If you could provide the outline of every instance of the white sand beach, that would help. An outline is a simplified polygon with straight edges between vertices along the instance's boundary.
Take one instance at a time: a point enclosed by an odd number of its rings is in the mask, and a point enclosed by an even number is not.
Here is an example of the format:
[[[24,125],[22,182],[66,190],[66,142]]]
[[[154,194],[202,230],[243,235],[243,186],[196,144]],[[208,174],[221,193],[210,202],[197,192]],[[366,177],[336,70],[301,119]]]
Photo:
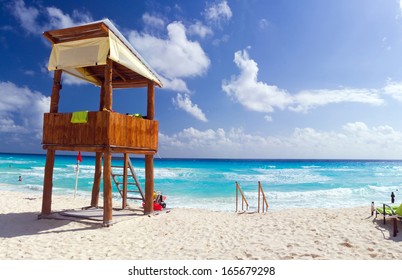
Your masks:
[[[90,260],[211,260],[247,260],[262,259],[281,260],[296,259],[365,260],[402,259],[402,226],[398,221],[399,233],[396,237],[392,237],[392,228],[390,220],[384,225],[380,216],[375,220],[370,215],[370,206],[348,209],[290,209],[286,211],[270,211],[264,214],[237,214],[233,212],[216,212],[194,209],[176,209],[156,215],[135,215],[121,219],[116,219],[117,223],[107,228],[102,227],[101,222],[48,219],[37,219],[41,206],[42,197],[40,193],[29,193],[0,191],[0,260]],[[90,198],[59,196],[53,195],[52,211],[77,208],[89,205]],[[118,207],[121,203],[117,202],[114,206]]]

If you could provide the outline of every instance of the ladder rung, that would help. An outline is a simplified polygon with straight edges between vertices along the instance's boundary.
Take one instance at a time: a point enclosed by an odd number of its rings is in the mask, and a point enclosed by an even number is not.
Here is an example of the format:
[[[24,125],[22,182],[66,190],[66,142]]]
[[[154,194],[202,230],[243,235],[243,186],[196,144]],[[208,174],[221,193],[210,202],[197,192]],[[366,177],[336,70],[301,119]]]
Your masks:
[[[141,197],[127,197],[127,199],[139,200],[143,200],[142,199]]]
[[[136,183],[132,182],[127,182],[127,185],[136,185]],[[123,185],[123,182],[117,182],[116,180],[115,184],[118,185]]]
[[[120,182],[120,178],[124,177],[125,173],[127,176],[126,187],[130,185],[131,190],[128,190],[128,188],[125,190],[127,194],[129,193],[136,196],[127,196],[127,199],[139,200],[143,201],[144,199],[142,190],[130,160],[128,157],[128,163],[125,165],[124,163],[125,157],[113,158],[112,156],[112,161],[115,161],[115,164],[120,164],[118,165],[112,165],[111,175],[116,186],[122,198],[124,194],[124,186],[123,182]],[[135,182],[132,182],[134,178]],[[121,161],[117,163],[116,161]],[[123,160],[123,165],[121,162]],[[126,174],[126,169],[128,169]]]

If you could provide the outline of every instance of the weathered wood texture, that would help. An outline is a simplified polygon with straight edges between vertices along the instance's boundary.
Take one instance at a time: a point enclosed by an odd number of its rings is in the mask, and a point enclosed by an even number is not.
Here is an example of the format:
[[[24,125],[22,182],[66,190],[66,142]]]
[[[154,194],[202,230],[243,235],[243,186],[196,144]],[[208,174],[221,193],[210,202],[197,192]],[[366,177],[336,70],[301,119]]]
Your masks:
[[[103,196],[104,194],[103,205],[104,209],[103,216],[103,226],[110,226],[112,223],[113,214],[112,211],[112,192],[111,171],[111,153],[109,152],[105,152],[104,155],[104,159],[103,180]]]
[[[42,215],[47,215],[51,214],[52,191],[53,183],[53,173],[55,157],[55,151],[48,150],[47,152],[45,169],[44,178],[43,196],[42,203]]]
[[[85,146],[115,146],[143,150],[149,150],[156,151],[158,146],[158,121],[143,119],[117,113],[103,112],[88,112],[88,122],[83,124],[75,124],[71,123],[71,119],[72,113],[44,113],[43,144],[47,149],[49,145],[65,146],[67,148],[80,146],[81,151],[85,151]],[[88,151],[93,151],[89,148]]]
[[[98,207],[99,197],[100,188],[100,184],[102,173],[102,153],[98,152],[96,154],[95,166],[94,181],[92,191],[91,203],[91,207]]]
[[[155,210],[153,208],[154,206],[154,159],[152,155],[145,155],[145,198],[144,213],[147,214],[151,213]]]

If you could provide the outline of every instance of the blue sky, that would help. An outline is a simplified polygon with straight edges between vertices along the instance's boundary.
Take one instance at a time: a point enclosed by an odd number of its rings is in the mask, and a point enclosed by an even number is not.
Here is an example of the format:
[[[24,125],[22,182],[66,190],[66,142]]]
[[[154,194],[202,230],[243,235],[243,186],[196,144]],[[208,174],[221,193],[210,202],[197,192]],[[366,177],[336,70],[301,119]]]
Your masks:
[[[111,6],[110,1],[56,1],[0,0],[0,48],[2,61],[0,70],[0,152],[17,152],[42,153],[41,140],[43,113],[48,112],[53,74],[46,69],[51,45],[42,36],[42,31],[63,28],[106,18],[111,20],[162,79],[164,87],[156,90],[156,118],[159,122],[159,157],[269,158],[402,159],[402,3],[395,0],[336,0],[272,1],[268,0],[188,1],[119,1]],[[99,88],[64,75],[59,111],[98,110]],[[146,90],[142,89],[115,90],[113,108],[117,112],[146,113]]]

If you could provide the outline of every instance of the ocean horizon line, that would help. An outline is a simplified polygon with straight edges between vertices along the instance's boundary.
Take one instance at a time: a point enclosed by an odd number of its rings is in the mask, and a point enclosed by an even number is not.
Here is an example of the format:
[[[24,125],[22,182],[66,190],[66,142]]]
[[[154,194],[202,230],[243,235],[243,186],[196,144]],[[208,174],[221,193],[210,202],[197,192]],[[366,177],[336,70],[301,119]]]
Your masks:
[[[312,161],[340,161],[355,161],[378,162],[382,161],[391,162],[402,162],[402,159],[396,159],[370,158],[366,159],[358,158],[252,158],[246,157],[242,158],[232,157],[218,157],[214,158],[208,157],[165,157],[155,156],[153,160],[197,160],[236,161],[248,160],[253,161],[289,161],[293,162]],[[46,156],[46,152],[42,153],[29,153],[7,152],[0,152],[0,154],[5,155],[19,155]],[[55,155],[59,156],[76,157],[78,152],[68,152],[64,151],[61,153]],[[95,158],[95,152],[81,152],[82,157],[86,157]],[[135,159],[142,159],[141,155],[130,154],[130,158]],[[115,153],[118,154],[123,154],[121,153]]]

